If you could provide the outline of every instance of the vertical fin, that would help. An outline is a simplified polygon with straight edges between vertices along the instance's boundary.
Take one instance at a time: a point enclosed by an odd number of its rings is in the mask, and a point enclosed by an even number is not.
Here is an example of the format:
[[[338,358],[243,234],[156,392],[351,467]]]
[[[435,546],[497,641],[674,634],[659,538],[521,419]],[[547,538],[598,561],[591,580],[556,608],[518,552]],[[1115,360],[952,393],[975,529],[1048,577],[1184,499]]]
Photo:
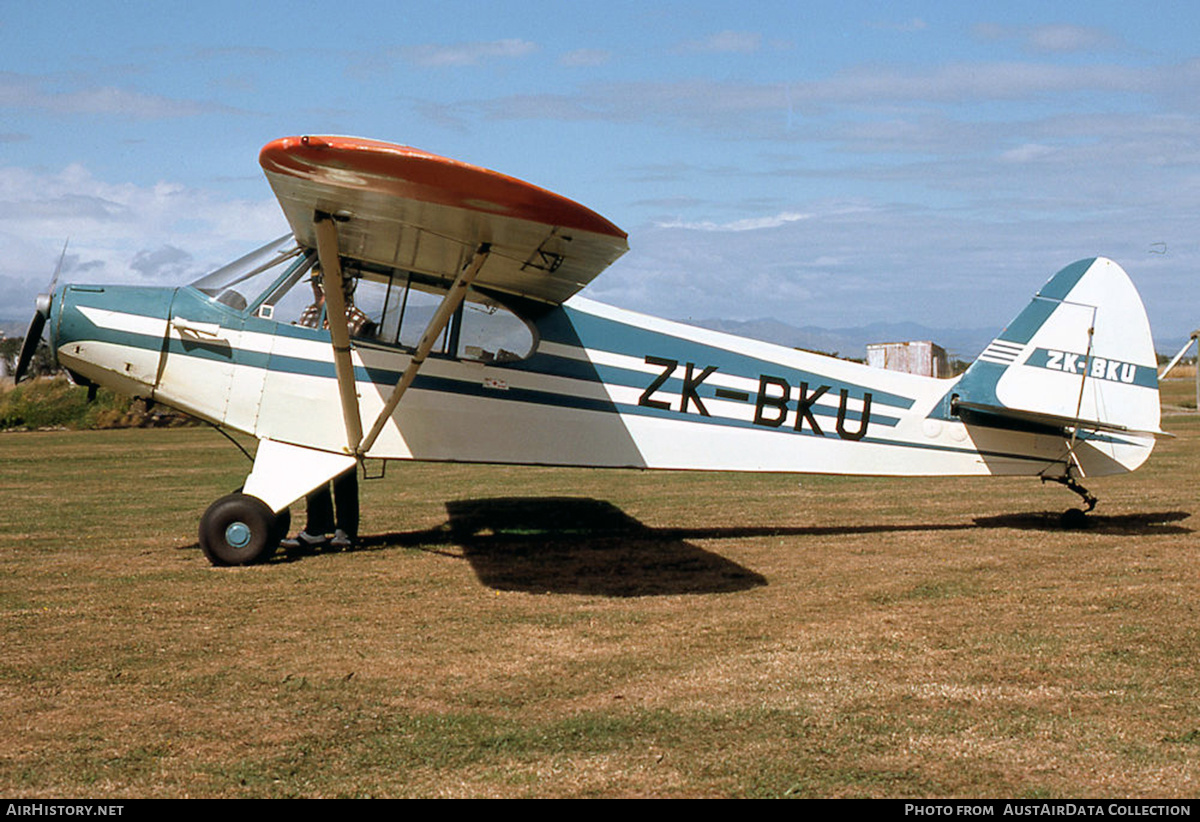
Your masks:
[[[988,415],[1071,429],[1071,444],[1082,431],[1128,432],[1143,452],[1133,463],[1110,448],[1106,453],[1130,470],[1146,458],[1153,440],[1146,444],[1144,434],[1159,433],[1160,415],[1156,358],[1146,312],[1133,284],[1120,266],[1106,258],[1078,261],[1055,274],[1035,296],[1028,306],[989,344],[948,395],[946,403],[985,411]]]

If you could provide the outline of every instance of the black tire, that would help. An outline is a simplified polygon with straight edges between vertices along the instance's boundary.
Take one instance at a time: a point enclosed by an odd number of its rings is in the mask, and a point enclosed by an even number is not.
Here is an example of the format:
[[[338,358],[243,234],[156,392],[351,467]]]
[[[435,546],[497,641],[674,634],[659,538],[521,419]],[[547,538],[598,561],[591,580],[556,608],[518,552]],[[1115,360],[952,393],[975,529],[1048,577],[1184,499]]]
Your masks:
[[[199,541],[201,549],[212,564],[219,566],[242,566],[266,561],[274,552],[279,543],[277,532],[278,518],[261,499],[241,493],[234,493],[221,498],[211,504],[200,520]]]
[[[274,530],[271,539],[277,544],[283,541],[288,535],[291,523],[291,519],[290,508],[286,508],[275,514],[275,523]],[[240,486],[231,493],[236,494],[241,493],[244,486]]]

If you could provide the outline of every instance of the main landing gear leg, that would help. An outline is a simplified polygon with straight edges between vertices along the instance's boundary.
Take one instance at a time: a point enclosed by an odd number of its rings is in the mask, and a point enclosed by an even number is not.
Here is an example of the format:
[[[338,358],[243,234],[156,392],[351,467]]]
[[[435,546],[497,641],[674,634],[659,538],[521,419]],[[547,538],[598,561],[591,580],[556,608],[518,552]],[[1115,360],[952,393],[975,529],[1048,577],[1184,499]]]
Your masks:
[[[1050,480],[1060,483],[1073,492],[1079,495],[1086,506],[1085,510],[1075,509],[1069,509],[1062,514],[1060,519],[1061,525],[1065,528],[1074,529],[1082,527],[1087,523],[1086,514],[1091,512],[1097,506],[1098,498],[1092,494],[1076,480],[1073,476],[1069,474],[1062,477],[1042,477],[1043,482]]]
[[[260,441],[251,473],[241,491],[223,497],[212,504],[200,519],[199,542],[204,553],[214,565],[247,565],[267,561],[288,532],[290,521],[289,507],[292,502],[335,477],[355,468],[357,463],[353,456],[282,443],[264,439]]]

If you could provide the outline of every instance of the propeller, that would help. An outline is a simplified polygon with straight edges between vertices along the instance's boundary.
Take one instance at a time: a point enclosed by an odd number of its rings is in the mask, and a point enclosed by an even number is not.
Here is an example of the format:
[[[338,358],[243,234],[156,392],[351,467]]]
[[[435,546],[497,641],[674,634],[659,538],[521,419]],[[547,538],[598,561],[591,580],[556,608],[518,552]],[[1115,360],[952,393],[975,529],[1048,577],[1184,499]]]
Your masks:
[[[20,351],[14,376],[14,382],[19,384],[32,360],[40,341],[45,324],[50,314],[53,293],[64,262],[69,238],[65,243],[57,265],[51,279],[46,293],[39,294],[37,298],[35,313],[28,328]]]

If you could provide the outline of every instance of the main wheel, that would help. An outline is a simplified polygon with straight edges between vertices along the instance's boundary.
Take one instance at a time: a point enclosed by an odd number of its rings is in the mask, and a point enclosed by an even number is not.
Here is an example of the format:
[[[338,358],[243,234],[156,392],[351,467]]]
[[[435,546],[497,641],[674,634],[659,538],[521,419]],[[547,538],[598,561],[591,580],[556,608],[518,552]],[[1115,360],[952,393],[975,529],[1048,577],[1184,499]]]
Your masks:
[[[265,561],[272,555],[279,542],[278,533],[278,518],[264,502],[256,497],[240,493],[233,493],[219,499],[208,508],[200,520],[199,531],[199,545],[211,563],[218,566],[247,565]]]

